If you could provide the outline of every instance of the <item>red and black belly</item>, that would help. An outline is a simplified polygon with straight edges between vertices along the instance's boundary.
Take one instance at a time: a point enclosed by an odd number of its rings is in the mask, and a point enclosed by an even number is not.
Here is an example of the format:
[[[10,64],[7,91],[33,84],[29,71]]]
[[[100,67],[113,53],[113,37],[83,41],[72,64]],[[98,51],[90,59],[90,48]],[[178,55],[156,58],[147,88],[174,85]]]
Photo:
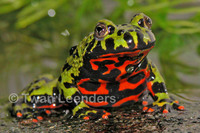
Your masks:
[[[79,82],[76,84],[79,90],[83,97],[85,103],[93,107],[118,107],[126,104],[130,102],[136,102],[142,97],[144,92],[146,88],[146,77],[149,75],[147,71],[147,60],[145,57],[139,64],[137,59],[130,56],[110,56],[110,57],[86,60],[84,66],[80,70]],[[127,71],[130,67],[134,69],[132,72]]]

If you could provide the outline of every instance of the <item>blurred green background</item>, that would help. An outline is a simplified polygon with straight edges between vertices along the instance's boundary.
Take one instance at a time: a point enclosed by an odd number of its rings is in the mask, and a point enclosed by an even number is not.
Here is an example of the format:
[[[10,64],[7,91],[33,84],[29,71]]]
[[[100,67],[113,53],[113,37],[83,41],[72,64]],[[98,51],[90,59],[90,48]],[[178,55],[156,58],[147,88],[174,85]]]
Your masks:
[[[39,74],[50,73],[56,76],[59,76],[61,68],[69,54],[70,47],[79,43],[84,37],[94,30],[97,21],[103,18],[110,19],[116,24],[127,23],[135,13],[142,12],[151,17],[153,21],[152,29],[157,39],[156,47],[152,51],[149,56],[155,61],[166,81],[169,92],[183,92],[183,91],[195,89],[194,93],[196,96],[200,94],[200,65],[200,0],[0,0],[0,85],[0,98],[6,97],[11,93],[18,92],[24,88],[30,81]]]

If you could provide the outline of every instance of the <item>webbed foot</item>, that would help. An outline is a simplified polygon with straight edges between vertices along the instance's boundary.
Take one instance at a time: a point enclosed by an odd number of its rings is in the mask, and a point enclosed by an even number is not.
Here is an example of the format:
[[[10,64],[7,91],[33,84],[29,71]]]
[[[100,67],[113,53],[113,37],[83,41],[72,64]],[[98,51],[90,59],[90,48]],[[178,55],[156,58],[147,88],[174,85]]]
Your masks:
[[[163,113],[167,113],[172,111],[173,109],[182,111],[184,110],[184,106],[179,105],[179,102],[176,100],[172,101],[174,100],[168,99],[163,99],[159,101],[158,100],[152,103],[153,104],[148,104],[148,102],[147,101],[143,101],[143,107],[144,105],[143,110],[145,112],[150,112],[159,111]]]

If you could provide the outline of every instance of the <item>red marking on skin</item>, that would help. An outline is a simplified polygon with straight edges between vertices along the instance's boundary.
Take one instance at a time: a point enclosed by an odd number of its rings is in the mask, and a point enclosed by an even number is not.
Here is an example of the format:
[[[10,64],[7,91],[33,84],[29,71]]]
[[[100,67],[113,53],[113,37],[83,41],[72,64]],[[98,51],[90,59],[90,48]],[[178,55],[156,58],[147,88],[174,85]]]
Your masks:
[[[178,109],[180,110],[184,110],[184,106],[179,106]]]
[[[35,108],[41,108],[39,109],[43,108],[41,109],[45,108],[48,108],[53,109],[62,107],[64,105],[61,104],[57,106],[54,105],[56,104],[52,104],[50,105],[45,105],[37,107]]]
[[[169,110],[165,109],[163,111],[164,114],[168,113],[168,111]]]
[[[147,87],[149,91],[150,91],[153,96],[155,95],[155,94],[152,89],[153,82],[149,81],[151,82],[147,82]]]
[[[22,113],[21,112],[17,112],[16,116],[17,114],[17,117],[22,117]]]
[[[103,120],[104,119],[108,119],[108,116],[106,115],[102,115]]]
[[[86,79],[81,79],[81,82],[80,80],[78,84],[82,84],[83,82],[90,81],[90,78],[84,78]]]
[[[179,104],[179,101],[175,100],[174,102],[178,104]]]
[[[148,104],[148,102],[146,101],[144,101],[142,102],[143,106],[149,105]]]
[[[138,101],[138,97],[142,94],[140,92],[140,94],[127,97],[124,98],[120,100],[111,106],[114,107],[118,107],[122,105],[124,103],[130,101]],[[143,92],[142,91],[142,93],[143,93]]]
[[[149,81],[151,82],[147,82],[147,87],[149,91],[150,91],[153,96],[155,96],[155,94],[153,90],[152,91],[152,87],[154,83],[154,81]],[[149,77],[150,75],[150,70],[149,70],[146,75],[146,77]]]
[[[116,57],[113,57],[109,58],[103,58],[91,59],[90,62],[91,65],[93,70],[98,70],[98,65],[94,64],[94,62],[101,62],[107,60],[112,60],[116,62],[116,63],[119,62],[118,58]]]
[[[36,119],[32,119],[33,124],[34,123],[37,123],[39,121]]]
[[[37,119],[41,121],[42,119],[43,121],[43,117],[41,116],[37,116]]]
[[[46,114],[51,114],[51,111],[47,110],[46,111],[45,110]]]
[[[146,111],[148,108],[149,107],[143,107],[143,111]]]
[[[81,84],[86,81],[91,80],[89,78],[87,79],[81,79],[77,84],[78,88],[82,94],[98,94],[96,95],[105,94],[109,94],[109,91],[106,89],[107,81],[101,80],[98,81],[100,82],[104,82],[106,83],[101,83],[99,88],[95,91],[89,91],[82,87],[80,87],[80,83]]]
[[[98,82],[101,83],[108,83],[110,82],[105,80],[99,79],[98,78]]]
[[[111,70],[118,68],[114,66],[116,65],[112,64],[107,64],[109,65],[105,65],[108,69],[106,72],[102,73],[104,75],[109,74]],[[121,71],[120,68],[119,70]]]
[[[93,70],[98,70],[98,65],[97,65],[93,63],[97,60],[93,59],[91,59],[90,62],[91,65]]]
[[[121,66],[117,67],[116,68],[115,64],[111,64],[105,65],[108,69],[106,72],[102,73],[104,75],[109,74],[113,69],[117,69],[120,70],[120,74],[116,77],[116,81],[122,80],[121,79],[120,77],[125,74],[127,73],[126,70],[126,66],[128,66],[130,64],[134,65],[135,63],[136,65],[137,60],[132,61],[128,60],[126,60]]]
[[[138,82],[134,84],[132,83],[130,83],[126,80],[125,80],[121,82],[120,83],[119,87],[119,91],[122,91],[127,89],[131,89],[131,90],[135,89],[140,85],[145,82],[145,78],[142,79]]]
[[[149,112],[153,112],[155,110],[151,108],[150,108],[146,111]]]
[[[120,78],[123,74],[127,73],[125,69],[126,69],[126,66],[130,64],[134,65],[138,63],[138,59],[132,60],[134,61],[126,60],[121,66],[117,67],[114,65],[119,62],[118,57],[129,56],[129,57],[133,57],[137,56],[140,51],[141,50],[138,50],[133,52],[129,52],[113,53],[100,56],[100,58],[101,60],[103,56],[104,58],[102,59],[107,60],[112,60],[116,62],[112,64],[109,64],[105,65],[108,69],[107,71],[102,74],[104,75],[109,74],[111,70],[116,69],[120,70],[121,73],[120,74],[116,79],[116,81],[120,80]],[[106,57],[108,58],[105,58]]]
[[[108,116],[112,114],[108,112],[103,112],[106,114],[102,115],[103,120],[104,119],[108,119]]]
[[[146,56],[150,50],[151,49],[148,49],[144,50],[137,50],[132,52],[128,52],[112,53],[99,56],[99,58],[95,59],[91,59],[90,62],[91,65],[93,70],[98,70],[99,66],[93,63],[96,62],[101,62],[106,60],[110,60],[116,62],[112,64],[109,64],[105,65],[108,69],[107,71],[102,74],[104,75],[109,74],[111,70],[116,69],[120,70],[121,72],[121,74],[115,79],[118,80],[119,80],[119,76],[120,77],[124,74],[126,73],[126,69],[125,71],[126,66],[130,64],[134,65],[136,64]],[[125,63],[118,67],[115,66],[115,64],[119,62],[118,57],[122,57],[126,56],[131,57],[136,57],[141,53],[143,53],[143,56],[132,61],[128,60],[124,62]]]
[[[135,50],[137,51],[126,52],[112,53],[107,54],[99,56],[101,57],[99,58],[103,57],[103,58],[107,57],[111,57],[115,56],[122,57],[126,55],[131,56],[129,57],[134,57],[138,55],[141,51],[142,50]]]
[[[84,100],[84,104],[85,103],[90,106],[95,107],[105,106],[108,105],[108,102],[104,101],[100,102],[91,102]]]
[[[82,119],[87,120],[91,119],[87,116],[86,116]]]
[[[131,64],[134,65],[138,64],[147,54],[150,50],[151,48],[144,50],[138,50],[130,52],[126,52],[114,53],[107,54],[99,56],[97,59],[91,59],[90,62],[92,69],[96,71],[97,70],[99,69],[99,66],[94,63],[97,62],[101,62],[107,60],[115,61],[112,63],[114,64],[106,64],[105,67],[107,67],[108,70],[105,72],[101,74],[105,75],[108,74],[112,71],[110,70],[116,69],[120,70],[121,73],[116,77],[115,81],[120,81],[119,91],[122,91],[126,89],[134,89],[138,86],[144,82],[145,82],[146,78],[145,78],[134,84],[127,81],[127,78],[121,79],[121,76],[127,73],[126,70],[127,65]],[[78,88],[82,94],[86,95],[88,94],[107,95],[109,94],[109,92],[106,88],[108,81],[100,80],[99,78],[100,87],[95,91],[89,91],[86,89],[80,86],[81,84],[91,80],[88,78],[86,79],[81,79],[77,84]],[[130,96],[131,97],[126,97],[122,99],[116,103],[111,106],[116,107],[117,107],[124,103],[128,101],[138,101],[139,98],[138,98],[143,92],[139,93],[141,94]],[[139,53],[143,53],[142,57],[137,58],[134,60],[126,60],[123,64],[118,67],[115,66],[115,64],[119,62],[118,57],[123,57],[127,56],[132,57],[137,57],[138,55],[142,55]],[[145,73],[145,77],[149,77],[150,73],[149,71],[148,73],[146,68],[139,71],[135,72],[137,69],[130,75],[128,76],[130,77],[138,73],[143,72]],[[97,107],[100,106],[104,106],[108,104],[108,103],[91,103],[86,101],[85,103],[91,106]]]

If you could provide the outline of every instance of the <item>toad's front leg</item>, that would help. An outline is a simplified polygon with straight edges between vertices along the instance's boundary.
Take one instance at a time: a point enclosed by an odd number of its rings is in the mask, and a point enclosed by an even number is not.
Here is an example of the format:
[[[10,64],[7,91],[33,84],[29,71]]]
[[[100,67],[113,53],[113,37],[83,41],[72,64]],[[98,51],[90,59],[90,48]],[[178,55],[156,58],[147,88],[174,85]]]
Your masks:
[[[80,118],[87,120],[94,119],[92,120],[103,118],[103,119],[107,119],[110,115],[110,113],[102,109],[98,109],[92,108],[87,105],[86,105],[82,100],[79,104],[72,109],[73,115],[73,117]]]
[[[65,84],[65,86],[68,86],[69,88],[64,87],[66,88],[61,89],[63,95],[66,101],[66,105],[67,104],[69,105],[71,110],[72,110],[73,117],[77,118],[81,118],[86,120],[93,119],[97,119],[101,118],[106,119],[109,117],[110,113],[102,109],[99,109],[93,108],[87,105],[84,101],[83,97],[79,91],[73,84],[67,83],[68,85]]]
[[[155,66],[150,62],[148,65],[148,68],[150,72],[150,75],[147,80],[147,87],[150,92],[150,94],[152,97],[154,101],[152,104],[148,104],[147,100],[144,99],[143,104],[144,106],[143,111],[150,112],[152,112],[158,109],[162,112],[165,113],[167,113],[173,109],[180,110],[184,110],[184,106],[180,106],[178,101],[170,99],[170,98],[167,91],[164,81],[162,77]]]

